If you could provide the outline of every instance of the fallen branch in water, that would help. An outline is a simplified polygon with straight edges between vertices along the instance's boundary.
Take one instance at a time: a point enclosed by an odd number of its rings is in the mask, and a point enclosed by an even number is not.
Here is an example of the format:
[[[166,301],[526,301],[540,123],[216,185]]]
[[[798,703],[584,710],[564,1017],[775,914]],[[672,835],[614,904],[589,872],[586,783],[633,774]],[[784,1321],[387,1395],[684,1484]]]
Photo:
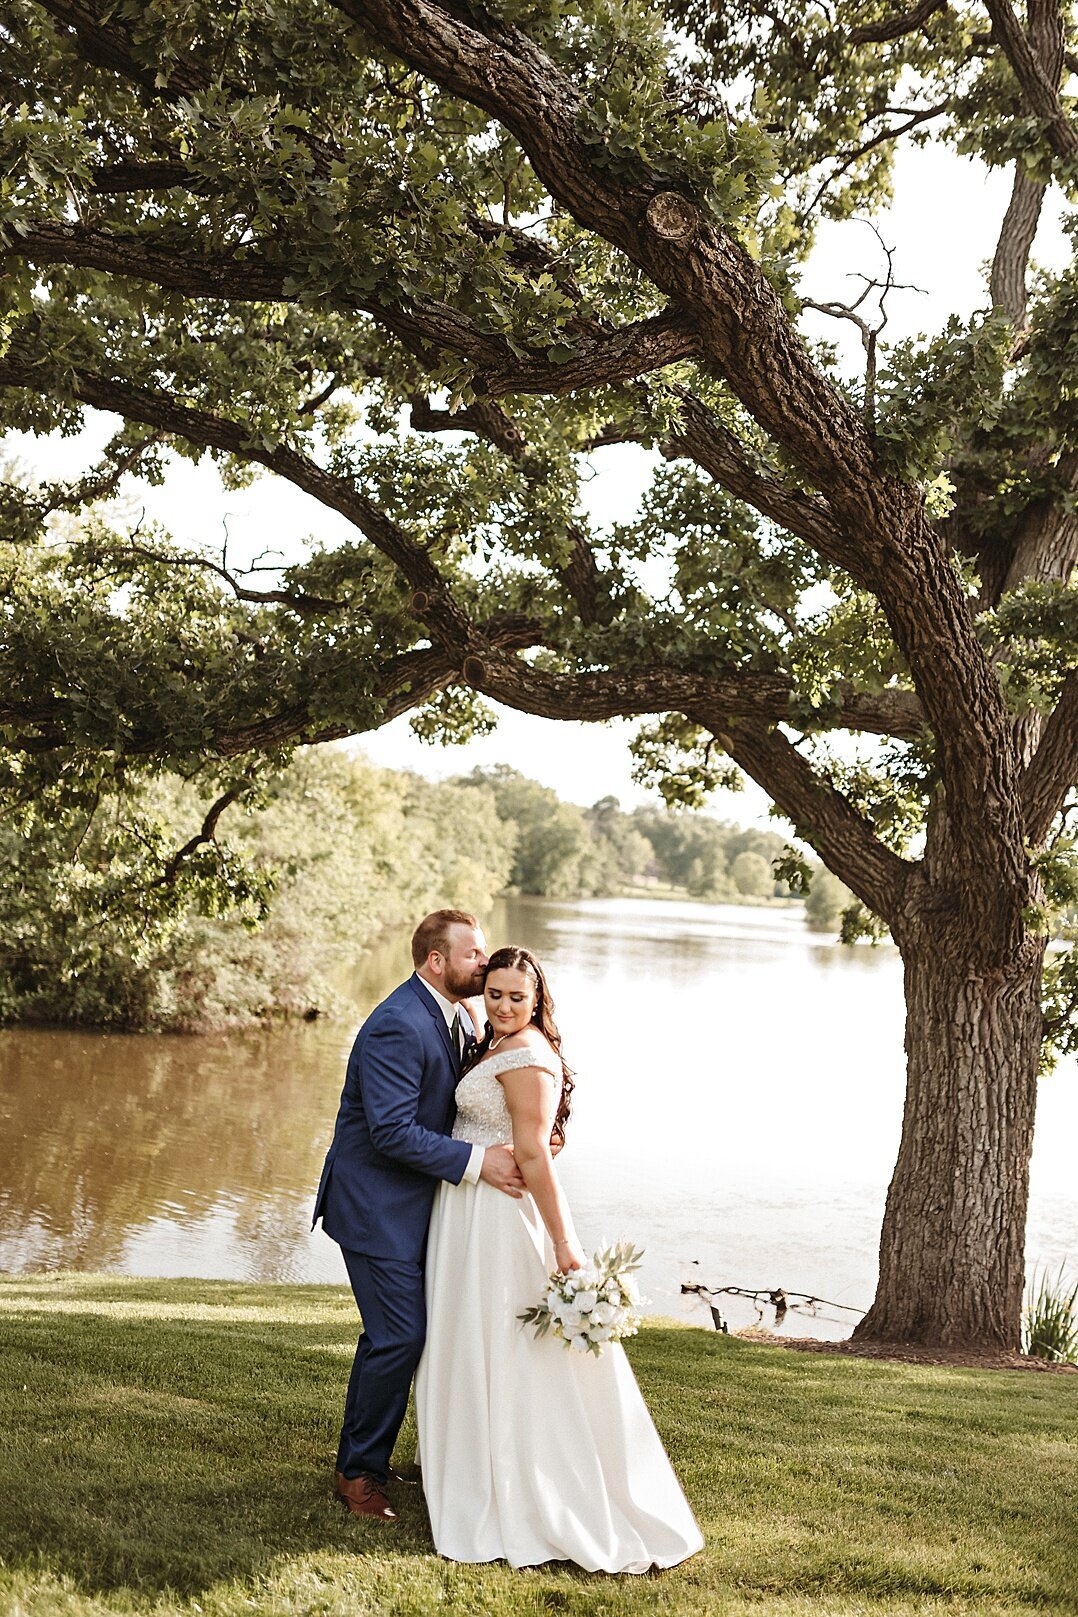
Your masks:
[[[681,1294],[695,1294],[707,1300],[716,1330],[728,1334],[728,1329],[713,1299],[723,1295],[736,1295],[753,1301],[761,1318],[764,1312],[760,1301],[775,1308],[777,1321],[781,1321],[787,1311],[796,1311],[815,1315],[820,1306],[863,1315],[866,1310],[853,1306],[822,1299],[812,1294],[789,1292],[782,1288],[747,1288],[731,1285],[713,1288],[700,1283],[683,1283],[681,1285]]]

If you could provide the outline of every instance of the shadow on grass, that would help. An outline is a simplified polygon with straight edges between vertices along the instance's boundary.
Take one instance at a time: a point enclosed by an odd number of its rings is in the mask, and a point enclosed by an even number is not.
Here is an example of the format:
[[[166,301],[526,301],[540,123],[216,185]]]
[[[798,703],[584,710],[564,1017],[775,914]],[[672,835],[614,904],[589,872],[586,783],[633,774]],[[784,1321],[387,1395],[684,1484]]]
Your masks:
[[[70,1576],[85,1590],[104,1592],[124,1586],[189,1594],[226,1578],[263,1572],[287,1555],[389,1548],[383,1527],[351,1520],[331,1496],[331,1471],[340,1409],[353,1346],[336,1326],[302,1322],[186,1319],[115,1319],[104,1313],[27,1312],[4,1320],[4,1383],[13,1393],[0,1412],[0,1490],[5,1502],[0,1529],[0,1558]],[[420,1489],[402,1487],[402,1522],[392,1530],[396,1553],[429,1554],[431,1545]]]
[[[0,1284],[3,1340],[0,1399],[0,1556],[9,1566],[70,1577],[87,1594],[197,1595],[229,1580],[271,1578],[283,1562],[369,1555],[375,1582],[391,1562],[410,1578],[433,1553],[420,1487],[397,1487],[401,1522],[390,1528],[349,1518],[331,1496],[331,1466],[357,1325],[350,1297],[334,1289],[43,1277]],[[704,1528],[709,1547],[682,1574],[705,1608],[723,1590],[762,1600],[796,1591],[811,1597],[1003,1597],[1020,1609],[1072,1610],[1077,1580],[1072,1424],[1078,1401],[1047,1378],[948,1372],[786,1354],[692,1331],[650,1326],[630,1347],[651,1407]],[[598,1580],[563,1566],[531,1574],[531,1594],[561,1602],[556,1586],[590,1600]],[[618,1595],[618,1611],[649,1603],[647,1581]],[[407,1460],[414,1434],[409,1422],[397,1454]]]

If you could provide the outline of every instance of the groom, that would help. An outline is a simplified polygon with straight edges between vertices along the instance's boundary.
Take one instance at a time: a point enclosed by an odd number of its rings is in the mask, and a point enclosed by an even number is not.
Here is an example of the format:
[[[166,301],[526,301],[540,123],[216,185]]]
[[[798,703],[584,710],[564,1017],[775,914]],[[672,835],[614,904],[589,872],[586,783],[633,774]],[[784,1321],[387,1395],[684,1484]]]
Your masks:
[[[459,910],[438,910],[421,921],[412,939],[413,975],[376,1007],[361,1027],[351,1052],[334,1132],[321,1177],[313,1219],[340,1245],[363,1323],[349,1382],[335,1474],[336,1491],[352,1513],[389,1521],[397,1519],[385,1495],[393,1447],[405,1414],[410,1386],[425,1340],[424,1252],[437,1180],[485,1182],[516,1197],[524,1185],[508,1145],[484,1147],[449,1138],[455,1114],[454,1093],[466,1044],[474,1041],[458,1003],[481,992],[487,959],[483,935],[474,916]]]

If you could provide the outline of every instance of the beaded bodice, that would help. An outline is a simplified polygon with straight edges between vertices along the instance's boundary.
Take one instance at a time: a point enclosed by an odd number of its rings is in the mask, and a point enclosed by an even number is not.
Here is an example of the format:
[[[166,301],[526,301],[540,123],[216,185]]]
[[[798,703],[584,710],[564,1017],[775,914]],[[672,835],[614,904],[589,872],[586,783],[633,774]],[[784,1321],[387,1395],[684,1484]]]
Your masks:
[[[561,1074],[548,1065],[549,1058],[542,1057],[534,1050],[519,1048],[487,1056],[460,1080],[455,1093],[457,1114],[452,1137],[484,1146],[512,1142],[512,1125],[502,1086],[497,1080],[497,1074],[522,1067],[537,1067],[554,1075],[560,1095]]]

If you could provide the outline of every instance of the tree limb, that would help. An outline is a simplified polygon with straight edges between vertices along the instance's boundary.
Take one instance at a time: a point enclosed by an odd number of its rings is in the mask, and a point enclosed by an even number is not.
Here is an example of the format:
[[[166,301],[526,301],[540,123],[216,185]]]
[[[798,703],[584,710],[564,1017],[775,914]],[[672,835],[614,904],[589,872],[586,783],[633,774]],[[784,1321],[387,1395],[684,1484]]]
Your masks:
[[[1030,252],[1039,222],[1046,186],[1029,178],[1021,165],[1016,164],[1011,195],[992,263],[990,279],[990,295],[993,304],[1004,311],[1016,333],[1025,327],[1027,298],[1026,277]]]
[[[1006,213],[991,270],[990,289],[993,303],[1005,311],[1016,333],[1021,332],[1025,324],[1027,295],[1026,278],[1029,254],[1039,221],[1046,185],[1031,178],[1020,163],[1016,163],[1011,199]],[[1052,88],[1058,103],[1058,90],[1064,67],[1064,32],[1058,0],[1028,0],[1028,48],[1047,85]]]
[[[848,547],[825,500],[803,493],[756,465],[748,448],[707,409],[700,399],[686,389],[676,389],[682,406],[682,428],[659,446],[666,459],[688,458],[706,472],[720,487],[803,540],[823,558],[841,566]]]
[[[210,571],[226,582],[237,599],[254,604],[283,604],[303,617],[319,617],[344,610],[347,602],[313,595],[303,591],[281,589],[269,590],[257,590],[241,584],[238,578],[224,566],[205,556],[153,550],[151,547],[128,541],[120,548],[111,548],[108,555],[119,558],[132,557],[168,566],[195,568]]]
[[[118,73],[155,99],[174,99],[180,95],[199,95],[207,88],[211,77],[193,53],[180,57],[173,57],[166,68],[140,60],[126,35],[99,16],[96,9],[82,0],[37,0],[42,9],[64,28],[75,34],[81,54],[91,63]],[[163,72],[164,84],[157,83]]]
[[[221,194],[225,189],[224,182],[215,183],[197,174],[180,159],[160,159],[156,160],[129,160],[110,163],[94,170],[92,178],[93,191],[99,195],[122,195],[137,192],[181,188],[198,195]]]
[[[31,507],[35,508],[43,515],[60,510],[77,511],[83,507],[107,498],[116,492],[125,475],[137,466],[143,455],[161,441],[163,435],[155,432],[119,453],[114,461],[106,460],[84,477],[70,484],[53,483],[45,486],[38,491],[19,489],[19,493]]]
[[[499,655],[496,649],[465,661],[464,681],[508,706],[542,716],[591,722],[679,710],[711,728],[735,720],[765,725],[789,722],[793,688],[788,678],[736,668],[701,674],[677,671],[660,665],[565,674],[536,669],[519,657]],[[893,689],[878,693],[862,692],[845,680],[836,687],[836,722],[840,727],[912,738],[921,733],[922,715],[914,694]],[[707,710],[709,719],[697,717]]]
[[[1005,575],[999,585],[995,599],[1017,588],[1024,582],[1067,582],[1078,561],[1078,520],[1065,508],[1064,495],[1078,492],[1078,451],[1068,449],[1061,454],[1055,468],[1056,489],[1037,500],[1023,513],[1016,524]]]
[[[876,24],[864,25],[850,29],[847,36],[854,45],[889,41],[905,36],[918,30],[935,14],[947,9],[948,0],[924,0],[908,11]]]
[[[610,330],[599,328],[572,338],[579,352],[557,365],[540,353],[519,358],[504,340],[483,331],[451,305],[422,297],[397,306],[356,290],[345,298],[348,307],[367,313],[402,340],[411,351],[434,345],[466,359],[476,369],[475,389],[493,397],[509,393],[554,395],[623,382],[695,355],[700,347],[697,336],[685,315],[671,311]],[[231,257],[172,253],[134,235],[117,236],[99,227],[40,221],[19,234],[12,232],[6,251],[31,263],[92,268],[140,280],[192,297],[222,298],[234,301],[294,301],[294,294],[285,289],[294,276],[294,265],[269,261],[253,253],[239,261]]]
[[[1027,835],[1031,846],[1038,847],[1045,841],[1057,814],[1061,811],[1068,792],[1078,783],[1078,669],[1072,669],[1065,681],[1056,707],[1045,723],[1038,748],[1025,771],[1021,787]]]
[[[200,847],[216,841],[216,831],[219,820],[226,809],[239,798],[250,785],[249,781],[241,781],[222,794],[210,807],[199,831],[171,856],[166,865],[162,876],[149,886],[173,886],[179,873],[181,865]]]
[[[518,425],[502,408],[486,398],[478,398],[470,405],[455,411],[434,409],[426,397],[416,396],[410,400],[410,424],[413,430],[424,433],[457,432],[471,432],[489,442],[515,461],[521,460],[526,448],[526,440]]]
[[[821,777],[779,729],[734,717],[726,721],[722,714],[707,716],[707,709],[698,709],[692,716],[716,733],[728,754],[768,795],[827,864],[873,911],[889,923],[900,908],[908,875],[915,867],[883,844],[870,823],[833,784]]]
[[[810,203],[799,211],[798,216],[804,224],[809,220],[825,194],[836,181],[853,166],[856,161],[867,153],[890,140],[899,138],[913,129],[947,112],[951,104],[947,101],[929,108],[916,109],[903,124],[882,130],[858,147],[843,154],[838,166],[825,175]]]
[[[1058,91],[1058,76],[1053,80],[1039,60],[1033,44],[1023,28],[1009,0],[985,0],[985,7],[992,19],[993,33],[1013,70],[1029,112],[1044,123],[1045,137],[1058,157],[1071,158],[1078,152],[1078,135],[1063,108]],[[1058,6],[1053,4],[1053,9],[1058,17]],[[1062,40],[1060,40],[1060,57],[1062,61]]]
[[[267,467],[345,517],[397,566],[414,589],[425,593],[428,605],[426,622],[458,645],[470,644],[474,632],[467,618],[453,600],[429,553],[360,493],[351,481],[325,471],[309,458],[283,444],[271,449],[250,438],[243,424],[177,403],[169,395],[86,370],[72,372],[75,395],[82,402],[147,424],[190,441]],[[11,350],[0,361],[0,386],[38,387],[41,367]]]

